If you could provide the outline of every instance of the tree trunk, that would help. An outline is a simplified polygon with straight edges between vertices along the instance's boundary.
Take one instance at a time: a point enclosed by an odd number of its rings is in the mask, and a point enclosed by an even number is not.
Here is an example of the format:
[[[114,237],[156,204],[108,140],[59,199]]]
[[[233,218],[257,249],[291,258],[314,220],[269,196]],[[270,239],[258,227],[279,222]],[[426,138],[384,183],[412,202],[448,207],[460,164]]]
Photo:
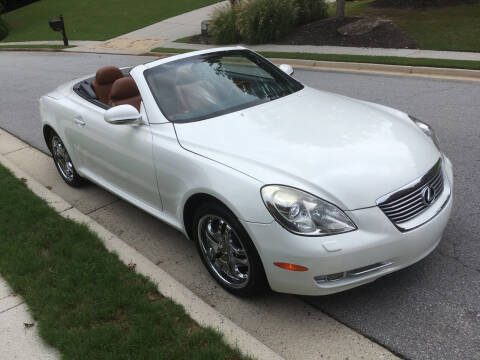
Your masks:
[[[336,0],[336,18],[339,19],[343,19],[345,15],[345,0]]]

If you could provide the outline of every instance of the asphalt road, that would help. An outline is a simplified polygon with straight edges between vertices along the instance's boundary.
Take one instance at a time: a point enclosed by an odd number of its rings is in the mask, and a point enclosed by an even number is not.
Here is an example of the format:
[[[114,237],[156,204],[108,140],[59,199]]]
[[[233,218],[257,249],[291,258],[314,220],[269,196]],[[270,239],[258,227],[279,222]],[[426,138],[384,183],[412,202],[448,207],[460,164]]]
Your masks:
[[[344,293],[325,297],[309,297],[304,300],[398,354],[410,359],[480,359],[480,137],[480,83],[473,82],[404,77],[297,70],[295,77],[311,86],[395,107],[408,112],[431,124],[436,129],[444,151],[452,159],[455,169],[454,211],[443,240],[435,251],[423,261],[404,270],[385,277],[371,284]],[[146,62],[149,58],[84,54],[28,53],[0,52],[0,126],[31,144],[45,151],[38,115],[38,98],[62,83],[76,77],[93,72],[102,65],[115,64],[120,66]]]

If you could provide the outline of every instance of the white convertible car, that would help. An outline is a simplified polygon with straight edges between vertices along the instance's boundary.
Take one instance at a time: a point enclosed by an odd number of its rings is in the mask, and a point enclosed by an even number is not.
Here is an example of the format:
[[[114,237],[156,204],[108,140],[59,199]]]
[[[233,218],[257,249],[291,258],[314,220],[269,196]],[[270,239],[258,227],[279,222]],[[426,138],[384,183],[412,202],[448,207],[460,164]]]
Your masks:
[[[225,288],[236,295],[252,295],[269,287],[275,291],[308,295],[322,295],[342,291],[371,281],[419,261],[438,245],[451,212],[453,179],[451,163],[440,150],[433,130],[420,120],[391,108],[309,88],[291,77],[293,70],[289,65],[276,66],[257,54],[244,48],[232,47],[188,53],[121,70],[111,66],[101,68],[93,75],[67,83],[40,99],[43,133],[59,173],[69,185],[80,186],[88,179],[180,230],[195,242],[202,260],[209,272]]]

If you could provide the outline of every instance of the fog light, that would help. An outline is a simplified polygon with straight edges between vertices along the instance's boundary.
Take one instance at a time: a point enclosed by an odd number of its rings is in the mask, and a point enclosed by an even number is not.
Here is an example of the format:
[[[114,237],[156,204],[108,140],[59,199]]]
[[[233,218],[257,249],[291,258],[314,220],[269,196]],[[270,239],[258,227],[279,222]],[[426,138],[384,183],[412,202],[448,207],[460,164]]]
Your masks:
[[[317,283],[328,282],[337,281],[343,279],[345,276],[345,272],[341,272],[337,273],[317,276],[314,278]]]
[[[369,275],[376,272],[388,267],[394,263],[389,261],[387,262],[381,262],[362,267],[351,270],[344,272],[335,273],[331,274],[315,276],[314,279],[317,283],[322,283],[333,282],[345,279],[350,279]]]
[[[293,264],[281,262],[274,262],[274,266],[275,265],[283,269],[291,271],[299,271],[303,272],[304,271],[308,271],[308,268],[300,265]]]

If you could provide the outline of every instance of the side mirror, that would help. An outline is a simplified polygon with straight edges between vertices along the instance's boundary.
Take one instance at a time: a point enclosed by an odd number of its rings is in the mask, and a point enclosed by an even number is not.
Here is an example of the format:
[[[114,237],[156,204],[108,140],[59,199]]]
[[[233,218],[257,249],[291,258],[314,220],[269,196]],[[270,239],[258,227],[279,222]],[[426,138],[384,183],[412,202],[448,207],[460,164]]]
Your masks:
[[[285,64],[281,64],[279,67],[282,71],[291,76],[294,72],[294,70],[291,65]]]
[[[109,123],[114,125],[131,124],[141,123],[142,116],[134,106],[126,104],[124,105],[119,105],[111,108],[106,111],[104,115],[104,120]]]

